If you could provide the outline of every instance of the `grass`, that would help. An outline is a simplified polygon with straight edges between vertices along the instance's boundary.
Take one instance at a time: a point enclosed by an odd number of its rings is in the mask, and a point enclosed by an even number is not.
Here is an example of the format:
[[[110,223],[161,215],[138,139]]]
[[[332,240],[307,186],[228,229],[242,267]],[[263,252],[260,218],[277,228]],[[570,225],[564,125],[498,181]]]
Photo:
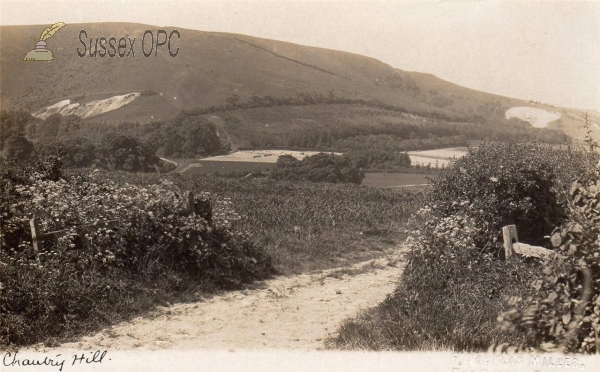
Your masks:
[[[395,350],[400,351],[445,350],[475,352],[487,351],[491,345],[507,343],[515,345],[525,340],[526,335],[505,332],[497,326],[497,318],[499,314],[510,309],[505,297],[529,293],[524,283],[526,274],[521,274],[517,280],[508,280],[511,284],[500,282],[501,276],[507,269],[506,264],[487,268],[487,278],[482,278],[480,274],[471,276],[461,275],[463,282],[459,285],[452,285],[434,290],[428,289],[405,275],[395,292],[375,307],[367,310],[355,317],[347,320],[339,326],[337,334],[326,340],[326,347],[330,349],[357,350]],[[519,268],[508,268],[508,272],[532,270],[521,264],[516,264]]]
[[[372,261],[367,264],[356,267],[344,267],[333,270],[325,275],[323,279],[326,278],[333,278],[340,279],[346,276],[355,276],[370,272],[379,269],[385,269],[386,265]]]
[[[117,172],[95,173],[99,179],[115,181],[119,185],[140,185],[147,189],[164,178],[170,178],[184,190],[192,190],[198,195],[203,192],[209,192],[214,206],[226,206],[225,210],[231,215],[231,231],[248,231],[247,241],[270,257],[276,273],[289,275],[343,267],[376,257],[398,246],[405,238],[404,231],[409,218],[420,204],[421,193],[403,190],[377,189],[363,186],[283,182],[266,179],[232,179],[204,176],[141,174],[129,174]],[[205,272],[174,271],[157,262],[148,262],[147,268],[140,273],[129,272],[118,267],[76,270],[61,262],[57,271],[52,267],[0,266],[0,280],[13,290],[11,302],[0,303],[0,309],[8,305],[8,312],[0,314],[0,344],[9,348],[37,343],[53,346],[70,341],[81,335],[95,332],[112,324],[151,312],[157,306],[175,302],[196,301],[217,291],[237,287],[233,286],[224,287],[204,278]],[[331,275],[356,275],[375,268],[365,264],[364,268],[342,270]],[[42,270],[43,281],[39,281],[39,275]]]
[[[375,257],[383,251],[403,242],[406,237],[404,233],[407,222],[420,203],[421,193],[403,190],[379,190],[363,186],[280,182],[263,179],[245,180],[220,180],[196,177],[194,181],[196,190],[219,192],[230,198],[234,206],[239,206],[239,213],[246,216],[240,222],[239,227],[252,233],[257,244],[261,245],[273,259],[275,265],[281,272],[290,274],[323,269],[354,263]]]
[[[428,184],[429,182],[426,174],[418,173],[375,173],[367,172],[365,178],[362,182],[362,185],[380,188],[411,185],[417,185]]]
[[[331,268],[354,263],[376,257],[383,251],[402,243],[406,239],[405,231],[409,219],[421,204],[422,191],[403,189],[377,189],[367,186],[278,181],[267,179],[231,179],[202,175],[174,175],[168,175],[185,189],[197,192],[210,192],[215,199],[228,199],[240,217],[233,227],[251,232],[253,242],[262,246],[271,257],[276,268],[281,274],[294,274]],[[135,175],[123,173],[107,173],[106,176],[125,182],[146,184],[158,182],[160,175]]]
[[[212,175],[216,173],[222,174],[237,173],[251,173],[258,169],[262,172],[267,172],[275,168],[275,164],[273,163],[238,161],[220,161],[202,160],[190,164],[183,172],[184,174],[191,175]]]

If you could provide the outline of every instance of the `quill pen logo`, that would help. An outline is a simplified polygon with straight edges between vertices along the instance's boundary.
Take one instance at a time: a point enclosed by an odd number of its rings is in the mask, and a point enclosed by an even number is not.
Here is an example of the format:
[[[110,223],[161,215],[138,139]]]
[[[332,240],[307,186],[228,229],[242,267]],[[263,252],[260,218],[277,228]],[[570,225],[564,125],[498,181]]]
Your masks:
[[[46,28],[42,33],[39,39],[35,45],[35,49],[28,52],[23,59],[25,61],[43,61],[48,62],[53,60],[53,54],[50,50],[46,49],[46,40],[53,36],[56,32],[66,25],[64,22],[58,22]]]

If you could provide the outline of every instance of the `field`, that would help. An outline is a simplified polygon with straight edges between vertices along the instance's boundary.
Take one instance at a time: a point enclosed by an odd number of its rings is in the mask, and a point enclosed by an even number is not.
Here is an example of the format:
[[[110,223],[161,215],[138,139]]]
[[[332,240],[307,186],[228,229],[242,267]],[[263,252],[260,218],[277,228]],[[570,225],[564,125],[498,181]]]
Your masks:
[[[258,169],[262,172],[269,171],[275,167],[275,164],[270,162],[260,162],[238,161],[226,161],[222,160],[218,161],[208,160],[202,160],[190,164],[184,168],[181,172],[187,175],[213,175],[218,172],[219,174],[240,173],[250,173]]]
[[[272,256],[277,269],[284,273],[299,273],[312,270],[328,268],[375,257],[378,253],[403,241],[408,220],[421,204],[422,191],[402,188],[379,189],[351,184],[322,184],[276,181],[268,179],[227,179],[211,176],[184,175],[172,175],[173,179],[185,189],[211,193],[216,200],[227,198],[241,218],[235,223],[234,227],[251,233],[255,242],[265,247],[266,252]],[[144,185],[158,182],[159,175],[136,175],[107,173],[107,177],[117,177],[119,183],[126,182]],[[419,175],[410,175],[406,182],[420,181]]]
[[[300,160],[306,157],[319,153],[319,151],[274,150],[264,149],[266,150],[245,150],[235,151],[229,154],[210,157],[201,160],[197,159],[177,159],[173,160],[178,164],[177,173],[212,175],[217,172],[221,174],[236,173],[250,173],[258,169],[262,172],[269,171],[274,168],[278,157],[282,155],[291,155]]]
[[[457,148],[448,148],[431,150],[421,151],[416,151],[408,152],[413,165],[427,166],[428,165],[435,168],[446,167],[450,166],[454,160],[464,156],[467,152],[468,148],[464,147],[459,147]]]
[[[212,175],[216,172],[221,174],[236,173],[250,173],[258,169],[263,172],[273,169],[279,156],[284,155],[291,155],[301,160],[306,157],[319,153],[321,151],[275,150],[266,149],[264,150],[240,150],[224,155],[210,157],[201,160],[195,159],[174,159],[179,165],[176,173]],[[434,168],[448,167],[453,161],[465,155],[467,151],[466,147],[453,148],[408,152],[413,165],[425,166],[429,165]],[[362,184],[367,186],[384,187],[418,185],[429,183],[421,173],[408,173],[368,173]],[[342,154],[338,152],[334,154]]]
[[[367,172],[365,178],[362,182],[362,185],[379,188],[400,187],[404,187],[423,186],[430,183],[426,174],[410,173],[391,173]]]
[[[286,155],[291,155],[300,160],[301,160],[308,156],[315,155],[323,151],[307,151],[285,150],[272,150],[267,149],[263,150],[239,150],[226,155],[215,156],[202,160],[205,161],[240,162],[267,163],[276,163],[279,156]],[[337,153],[335,154],[341,155],[341,153]]]

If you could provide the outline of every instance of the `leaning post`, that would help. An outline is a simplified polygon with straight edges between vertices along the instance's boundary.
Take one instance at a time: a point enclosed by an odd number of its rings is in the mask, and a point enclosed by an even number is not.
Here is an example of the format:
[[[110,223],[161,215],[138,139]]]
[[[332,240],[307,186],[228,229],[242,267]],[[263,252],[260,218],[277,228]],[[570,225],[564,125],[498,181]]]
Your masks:
[[[39,229],[39,226],[37,221],[35,217],[30,219],[30,224],[32,240],[33,247],[35,252],[38,253],[39,251],[39,245],[38,240],[41,236]]]
[[[503,238],[503,243],[505,251],[505,260],[511,260],[515,253],[513,246],[513,238],[514,242],[518,242],[517,229],[515,225],[509,225],[502,228]]]

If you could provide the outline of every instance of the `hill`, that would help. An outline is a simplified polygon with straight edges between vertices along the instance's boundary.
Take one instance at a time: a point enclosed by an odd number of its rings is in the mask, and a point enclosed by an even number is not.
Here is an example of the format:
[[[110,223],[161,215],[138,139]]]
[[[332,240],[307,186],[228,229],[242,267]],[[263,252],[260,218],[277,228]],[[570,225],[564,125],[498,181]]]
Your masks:
[[[4,110],[22,108],[41,117],[44,108],[59,103],[60,108],[75,103],[89,105],[82,111],[95,113],[94,120],[147,122],[172,118],[181,111],[226,104],[227,99],[235,95],[242,101],[249,101],[253,96],[294,97],[300,94],[330,94],[355,100],[376,100],[385,104],[399,106],[409,111],[426,112],[466,118],[471,121],[491,122],[495,124],[506,122],[505,112],[513,107],[531,107],[560,112],[562,117],[556,125],[569,134],[581,137],[583,110],[563,109],[477,91],[456,85],[429,74],[403,71],[371,58],[350,53],[234,34],[199,31],[177,28],[181,36],[172,41],[179,51],[176,57],[171,57],[165,46],[150,57],[143,57],[141,44],[144,31],[151,30],[155,36],[159,27],[129,23],[92,23],[88,24],[69,24],[48,40],[48,47],[54,54],[54,61],[47,63],[22,61],[24,55],[36,45],[34,40],[47,25],[0,26],[0,60],[2,64],[0,104]],[[86,42],[105,36],[137,38],[134,44],[135,57],[80,57],[76,49],[84,50],[78,36],[81,30],[86,30]],[[142,93],[126,104],[105,109],[107,98],[134,93]],[[600,124],[600,114],[594,113],[593,120]],[[168,32],[176,27],[160,27]],[[600,134],[600,127],[594,129]]]

